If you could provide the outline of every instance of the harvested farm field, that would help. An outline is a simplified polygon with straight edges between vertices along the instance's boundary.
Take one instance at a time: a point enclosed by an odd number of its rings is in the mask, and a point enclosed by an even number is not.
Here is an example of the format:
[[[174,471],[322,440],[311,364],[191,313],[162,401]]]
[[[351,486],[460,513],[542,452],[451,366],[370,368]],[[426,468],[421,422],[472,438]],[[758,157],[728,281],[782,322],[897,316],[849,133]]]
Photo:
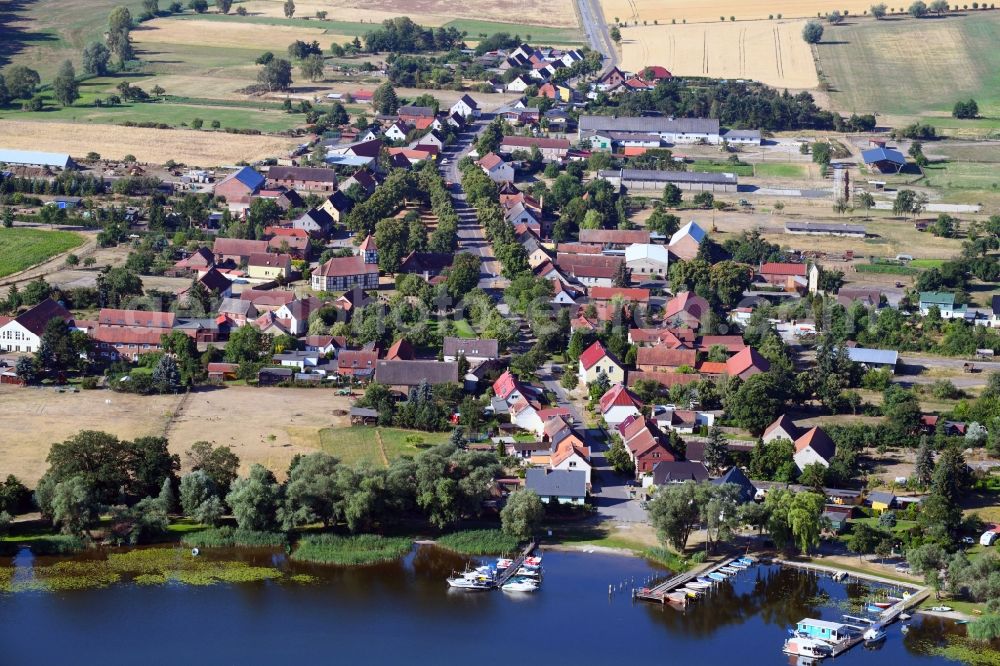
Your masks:
[[[241,460],[241,474],[246,474],[253,463],[261,463],[282,477],[294,455],[319,450],[321,429],[346,427],[350,399],[322,389],[261,388],[241,386],[198,390],[186,395],[140,396],[103,390],[59,393],[50,388],[23,388],[0,384],[0,429],[5,434],[0,439],[0,479],[11,473],[32,486],[44,472],[51,443],[65,440],[81,430],[103,430],[125,439],[146,435],[166,435],[170,442],[170,450],[181,455],[182,470],[188,463],[183,453],[196,441],[203,440],[231,447]]]
[[[83,156],[93,150],[107,159],[120,159],[131,153],[141,162],[162,163],[168,159],[187,164],[207,167],[234,164],[242,160],[253,161],[287,152],[295,143],[294,139],[264,135],[245,135],[189,130],[163,130],[117,126],[113,128],[103,125],[86,125],[70,123],[0,120],[0,145],[16,149],[67,152],[74,156]]]
[[[644,66],[657,65],[665,67],[675,75],[750,79],[774,86],[797,89],[812,88],[819,84],[810,46],[800,37],[805,20],[791,21],[751,21],[629,27],[622,31],[623,68],[640,72]]]
[[[738,21],[764,19],[782,17],[786,19],[801,18],[815,18],[818,13],[825,15],[835,9],[853,15],[861,15],[871,7],[871,1],[851,0],[844,2],[833,2],[829,0],[755,0],[737,3],[732,0],[707,0],[693,4],[686,0],[601,0],[606,19],[610,22],[618,21],[630,25],[641,22],[668,24],[674,21],[678,24],[700,22],[720,22],[720,17],[729,22],[731,15]]]

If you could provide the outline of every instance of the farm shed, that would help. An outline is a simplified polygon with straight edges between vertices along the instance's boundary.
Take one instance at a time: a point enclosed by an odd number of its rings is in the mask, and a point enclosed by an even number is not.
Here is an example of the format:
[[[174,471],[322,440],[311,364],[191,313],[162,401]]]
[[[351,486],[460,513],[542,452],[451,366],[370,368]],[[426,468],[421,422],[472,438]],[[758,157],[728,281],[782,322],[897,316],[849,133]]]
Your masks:
[[[863,151],[862,156],[864,163],[871,168],[883,173],[897,173],[906,165],[906,160],[903,154],[897,150],[880,147]]]
[[[785,232],[792,234],[823,235],[827,235],[851,237],[863,238],[867,235],[864,225],[811,222],[801,222],[789,221],[785,223]]]
[[[660,194],[669,182],[682,190],[693,191],[724,192],[735,193],[738,189],[738,177],[732,173],[716,173],[673,171],[626,169],[618,170],[600,170],[597,177],[607,180],[617,188],[623,188],[634,194],[646,192]]]
[[[871,369],[887,368],[894,373],[898,361],[899,355],[897,351],[891,350],[886,350],[872,349],[857,347],[848,347],[847,350],[850,360]]]
[[[64,169],[71,169],[77,166],[68,154],[0,148],[0,164],[5,164],[13,166],[40,167],[46,167]]]

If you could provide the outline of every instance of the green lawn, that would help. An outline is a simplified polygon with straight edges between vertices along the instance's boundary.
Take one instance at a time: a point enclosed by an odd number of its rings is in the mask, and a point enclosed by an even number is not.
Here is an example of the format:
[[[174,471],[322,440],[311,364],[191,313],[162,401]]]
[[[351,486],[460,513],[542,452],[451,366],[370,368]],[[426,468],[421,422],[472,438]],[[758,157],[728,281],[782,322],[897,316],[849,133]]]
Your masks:
[[[1000,49],[995,47],[1000,41],[1000,12],[971,12],[961,15],[919,20],[907,17],[891,21],[852,19],[850,24],[828,29],[825,42],[817,44],[818,67],[831,86],[830,96],[836,109],[845,112],[920,115],[933,111],[949,112],[957,100],[971,97],[977,100],[981,113],[995,120],[1000,114]],[[957,121],[942,117],[932,122],[956,126],[975,121]]]
[[[925,179],[923,184],[951,189],[1000,189],[1000,165],[993,163],[961,162],[939,162],[924,167]]]
[[[84,239],[78,234],[73,232],[15,227],[13,228],[0,228],[0,277],[19,272],[46,260],[51,257],[74,248],[82,244]]]
[[[432,446],[445,443],[449,440],[450,433],[432,433],[394,428],[379,428],[357,426],[344,428],[327,428],[320,431],[320,446],[323,451],[338,458],[346,464],[356,464],[363,461],[379,466],[385,465],[379,452],[376,433],[380,433],[387,457],[390,461],[405,455],[414,456]]]
[[[759,178],[802,178],[806,176],[808,167],[806,165],[787,163],[758,163],[753,166],[753,175]]]
[[[696,172],[721,173],[735,173],[737,176],[750,177],[754,175],[754,166],[749,164],[739,165],[734,165],[727,162],[721,162],[709,160],[696,160],[690,166],[690,170]]]
[[[447,23],[444,27],[453,27],[459,30],[467,32],[469,39],[474,39],[481,34],[492,34],[500,32],[519,35],[526,40],[538,45],[559,44],[582,44],[584,40],[582,34],[578,29],[566,28],[557,28],[535,25],[512,23],[503,23],[465,19],[457,19]]]
[[[458,337],[467,339],[476,338],[477,335],[468,320],[462,319],[453,322],[455,326],[456,332]]]
[[[914,268],[924,269],[939,268],[946,262],[946,260],[940,259],[915,259],[907,263],[908,265]]]
[[[329,34],[362,36],[367,32],[374,30],[376,25],[372,23],[351,22],[330,20],[321,20],[314,18],[295,18],[289,19],[278,17],[247,15],[243,16],[233,13],[227,15],[207,13],[203,14],[184,14],[171,17],[176,20],[187,20],[233,22],[280,26],[301,27],[325,30]]]

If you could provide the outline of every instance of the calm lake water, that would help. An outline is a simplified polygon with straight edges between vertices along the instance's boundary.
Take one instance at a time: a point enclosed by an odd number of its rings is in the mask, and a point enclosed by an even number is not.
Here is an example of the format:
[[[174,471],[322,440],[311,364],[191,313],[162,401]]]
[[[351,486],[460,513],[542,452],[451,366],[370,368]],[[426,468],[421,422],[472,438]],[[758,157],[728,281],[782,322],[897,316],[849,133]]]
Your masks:
[[[608,584],[635,579],[636,585],[663,572],[637,558],[570,552],[544,553],[545,576],[541,591],[532,595],[449,591],[444,578],[469,560],[423,545],[398,563],[350,569],[292,564],[272,553],[213,553],[210,557],[234,557],[318,576],[318,583],[269,582],[201,587],[177,585],[145,586],[124,583],[101,589],[48,593],[30,592],[0,595],[0,664],[98,663],[103,664],[280,664],[309,659],[317,663],[428,664],[602,664],[623,662],[673,664],[795,664],[780,651],[788,627],[803,617],[838,620],[852,601],[868,598],[870,590],[774,566],[753,567],[687,610],[632,601],[627,591],[608,596]],[[880,649],[870,651],[859,645],[836,660],[836,664],[954,664],[922,653],[921,643],[940,639],[945,625],[930,619],[919,622],[905,638],[897,623]],[[17,563],[30,565],[30,558],[19,557]]]

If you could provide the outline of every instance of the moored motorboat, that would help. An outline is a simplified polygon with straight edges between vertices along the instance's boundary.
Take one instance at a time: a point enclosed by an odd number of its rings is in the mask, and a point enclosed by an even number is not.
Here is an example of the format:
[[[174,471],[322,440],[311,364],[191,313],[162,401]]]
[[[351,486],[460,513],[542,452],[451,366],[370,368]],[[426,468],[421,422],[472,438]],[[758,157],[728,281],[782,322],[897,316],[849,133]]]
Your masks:
[[[872,605],[883,609],[887,609],[894,605],[890,602],[872,602]]]
[[[709,572],[708,577],[718,582],[723,581],[727,579],[727,575],[717,572]]]
[[[504,584],[501,589],[507,592],[534,592],[539,588],[539,584],[537,582],[522,578],[515,578]]]
[[[712,586],[717,582],[719,582],[705,576],[700,576],[697,578],[697,582],[703,583]]]
[[[524,559],[524,564],[531,566],[540,566],[542,562],[541,556],[529,556]]]
[[[933,606],[929,608],[930,611],[935,612],[940,612],[944,613],[946,612],[950,612],[954,609],[951,607],[941,605],[943,606]]]
[[[471,578],[464,576],[458,576],[456,577],[448,578],[447,581],[450,587],[460,589],[472,591],[485,591],[492,588],[492,584],[488,581],[478,578]]]
[[[725,566],[719,569],[720,572],[725,573],[731,575],[738,573],[740,570],[733,567]]]
[[[535,578],[541,578],[541,573],[540,569],[532,568],[521,567],[516,571],[515,575],[520,576]]]
[[[705,583],[698,581],[689,581],[686,586],[698,590],[705,590],[710,588],[713,586],[709,583]]]
[[[867,644],[871,644],[876,643],[885,639],[887,635],[882,626],[878,624],[875,624],[871,626],[864,632],[863,637]]]
[[[784,644],[783,649],[785,653],[808,658],[820,659],[832,655],[832,648],[826,643],[822,641],[802,636],[797,635],[787,639]]]

